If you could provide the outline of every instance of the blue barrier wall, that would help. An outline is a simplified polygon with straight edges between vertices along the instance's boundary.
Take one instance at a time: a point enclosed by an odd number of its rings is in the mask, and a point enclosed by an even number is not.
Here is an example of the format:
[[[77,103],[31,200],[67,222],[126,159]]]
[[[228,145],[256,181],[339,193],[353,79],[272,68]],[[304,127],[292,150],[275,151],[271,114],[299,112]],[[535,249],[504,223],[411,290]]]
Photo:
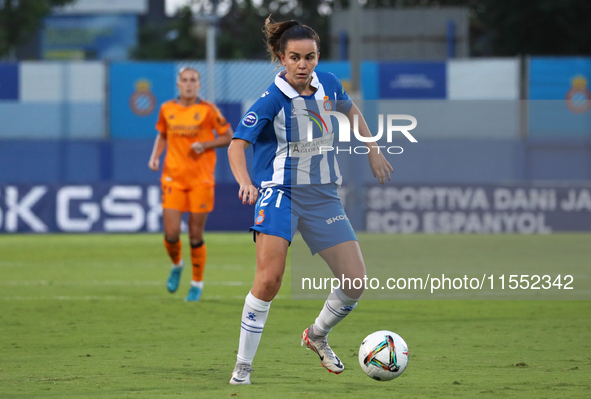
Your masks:
[[[34,183],[43,184],[80,184],[84,183],[93,184],[101,182],[115,182],[129,184],[158,184],[160,173],[152,171],[146,166],[153,146],[153,140],[73,141],[38,140],[34,141],[4,141],[0,143],[0,184]],[[216,149],[218,161],[216,169],[216,181],[220,183],[234,183],[234,179],[229,165],[226,148]],[[250,150],[247,150],[247,162],[250,163],[252,155]]]
[[[90,184],[86,183],[77,185],[47,184],[24,184],[0,185],[0,233],[57,232],[79,233],[88,232],[162,232],[161,190],[159,185],[107,183]],[[216,202],[214,210],[208,217],[207,225],[209,230],[233,231],[238,230],[247,231],[253,220],[253,206],[242,205],[237,195],[238,189],[237,184],[219,184],[216,188]]]
[[[446,62],[397,62],[395,63],[380,63],[378,68],[379,82],[380,80],[379,92],[380,98],[399,99],[447,99],[446,69]]]
[[[565,58],[535,57],[530,62],[530,80],[528,108],[529,114],[529,131],[526,143],[527,149],[527,165],[526,174],[528,178],[540,180],[578,180],[591,179],[591,93],[589,89],[589,82],[591,78],[591,58]]]
[[[591,59],[581,58],[533,58],[530,64],[530,81],[529,122],[530,128],[529,137],[533,139],[546,139],[550,138],[571,140],[576,139],[591,140],[591,93],[589,89],[589,81],[591,77]]]
[[[530,63],[530,96],[527,102],[501,98],[487,101],[443,100],[463,74],[446,74],[446,63],[436,63],[422,69],[411,63],[389,63],[364,62],[362,66],[363,111],[374,133],[377,113],[407,113],[416,116],[419,122],[416,132],[419,143],[396,141],[390,144],[404,147],[403,155],[387,155],[395,170],[392,184],[488,184],[547,180],[576,181],[591,180],[591,96],[588,85],[591,74],[591,58],[533,58]],[[158,184],[159,174],[147,169],[147,161],[152,149],[157,111],[160,103],[176,95],[175,76],[182,63],[120,63],[108,65],[99,63],[23,63],[0,65],[0,118],[3,122],[0,133],[0,184]],[[216,67],[216,86],[217,104],[234,127],[249,106],[272,80],[276,72],[269,63],[219,63]],[[339,156],[347,184],[347,176],[354,176],[354,187],[372,182],[373,178],[363,157]],[[216,177],[219,184],[234,184],[225,149],[219,149]],[[351,77],[348,63],[323,63],[317,68],[333,72],[345,82]],[[240,71],[258,78],[245,83]],[[461,98],[471,93],[464,86]],[[109,91],[104,91],[104,82],[109,82]],[[198,62],[194,64],[202,70],[205,64]],[[419,101],[409,101],[408,98],[423,98]],[[469,67],[480,72],[478,65]],[[153,103],[148,91],[156,98]]]
[[[394,181],[425,183],[444,182],[448,183],[463,182],[476,183],[506,181],[541,180],[591,180],[591,166],[590,147],[551,143],[546,145],[521,142],[517,140],[500,140],[428,139],[413,143],[396,141],[390,144],[402,146],[404,150],[403,154],[386,156],[395,168]],[[27,183],[41,183],[45,184],[114,182],[146,184],[157,183],[160,175],[148,169],[147,162],[153,146],[153,140],[113,140],[109,141],[3,141],[0,146],[0,184]],[[216,169],[216,180],[220,183],[234,183],[233,177],[228,163],[226,149],[217,149],[218,165]],[[361,166],[367,182],[371,181],[371,174],[364,160]],[[348,158],[345,154],[339,158],[344,167]]]
[[[3,123],[0,127],[0,139],[20,139],[24,138],[47,139],[70,139],[74,138],[97,139],[106,137],[106,100],[105,90],[107,77],[104,64],[100,62],[22,62],[18,64],[0,64],[0,119]]]
[[[19,69],[18,64],[14,63],[7,63],[5,64],[0,64],[0,100],[8,100],[19,101]]]
[[[158,116],[159,107],[164,102],[175,97],[175,83],[176,79],[172,63],[168,62],[156,63],[140,63],[130,62],[128,63],[114,63],[110,65],[109,73],[110,77],[109,95],[110,101],[110,133],[112,138],[136,139],[140,138],[153,137],[155,133],[155,126]]]

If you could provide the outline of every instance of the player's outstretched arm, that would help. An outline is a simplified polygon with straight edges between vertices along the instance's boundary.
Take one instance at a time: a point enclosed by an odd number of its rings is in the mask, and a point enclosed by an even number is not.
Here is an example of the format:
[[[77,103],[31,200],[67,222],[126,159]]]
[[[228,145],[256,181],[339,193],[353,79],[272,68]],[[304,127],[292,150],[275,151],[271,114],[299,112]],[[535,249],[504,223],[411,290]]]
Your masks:
[[[386,178],[389,182],[391,175],[394,171],[392,166],[386,159],[383,153],[380,151],[375,142],[363,143],[370,149],[368,156],[369,163],[374,177],[378,178],[379,184],[385,184]],[[347,115],[351,126],[353,126],[354,115],[358,115],[359,127],[359,134],[364,137],[373,137],[362,114],[358,107],[353,102],[353,104]]]
[[[156,137],[153,148],[148,164],[149,168],[154,171],[159,171],[160,158],[166,147],[167,142],[166,138],[167,137],[160,133]]]
[[[238,197],[242,200],[243,204],[249,203],[251,205],[257,202],[258,192],[257,188],[253,185],[248,172],[245,154],[245,150],[250,144],[249,142],[241,139],[233,139],[228,149],[228,157],[232,172],[237,182],[240,186]]]

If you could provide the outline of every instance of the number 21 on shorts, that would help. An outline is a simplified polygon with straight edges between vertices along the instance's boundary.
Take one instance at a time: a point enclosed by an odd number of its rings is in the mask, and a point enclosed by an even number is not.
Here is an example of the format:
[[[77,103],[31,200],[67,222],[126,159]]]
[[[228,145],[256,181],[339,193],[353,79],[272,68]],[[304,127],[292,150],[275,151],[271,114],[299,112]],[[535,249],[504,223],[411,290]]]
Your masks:
[[[284,192],[285,191],[279,190],[281,189],[273,190],[272,188],[268,188],[264,190],[261,190],[261,196],[260,200],[259,207],[262,208],[266,206],[271,202],[271,198],[273,195],[274,191],[278,192],[277,193],[277,198],[275,201],[275,207],[278,208],[280,207]]]

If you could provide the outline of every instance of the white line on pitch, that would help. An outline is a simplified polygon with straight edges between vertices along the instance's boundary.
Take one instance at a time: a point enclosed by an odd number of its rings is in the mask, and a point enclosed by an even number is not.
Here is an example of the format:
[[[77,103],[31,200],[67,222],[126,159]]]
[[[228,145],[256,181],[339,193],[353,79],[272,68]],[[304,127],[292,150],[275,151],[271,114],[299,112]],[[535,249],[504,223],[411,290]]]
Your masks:
[[[8,296],[0,297],[0,300],[7,301],[46,301],[50,300],[67,301],[89,301],[93,300],[97,301],[104,300],[108,300],[127,301],[132,299],[136,299],[139,297],[131,296],[111,296],[107,295],[105,296]],[[216,296],[203,296],[203,301],[206,302],[209,300],[225,300],[229,299],[236,300],[244,300],[244,295],[226,296],[214,295]],[[141,296],[141,299],[145,299],[160,300],[164,298],[161,296]],[[275,299],[284,299],[289,298],[289,296],[281,295],[277,295]]]
[[[52,281],[40,280],[38,281],[6,281],[0,282],[0,286],[67,286],[86,285],[109,286],[158,286],[164,284],[164,280],[160,281],[110,281],[106,280],[104,281],[99,280],[71,281]],[[252,282],[238,281],[211,281],[205,280],[205,285],[218,286],[240,286],[252,284]]]

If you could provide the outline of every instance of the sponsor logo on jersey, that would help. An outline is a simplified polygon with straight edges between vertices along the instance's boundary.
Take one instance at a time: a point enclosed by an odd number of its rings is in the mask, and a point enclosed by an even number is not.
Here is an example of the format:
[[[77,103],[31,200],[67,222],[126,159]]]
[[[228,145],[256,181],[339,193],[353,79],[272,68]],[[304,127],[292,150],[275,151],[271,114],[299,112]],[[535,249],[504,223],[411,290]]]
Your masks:
[[[318,155],[322,155],[323,149],[326,154],[326,148],[331,148],[334,142],[334,133],[329,135],[324,135],[315,139],[309,141],[305,140],[294,142],[289,142],[288,152],[288,156],[293,157],[304,157]]]
[[[252,112],[247,113],[243,119],[242,124],[247,127],[253,127],[257,124],[258,120],[258,116],[255,112],[251,111]]]

